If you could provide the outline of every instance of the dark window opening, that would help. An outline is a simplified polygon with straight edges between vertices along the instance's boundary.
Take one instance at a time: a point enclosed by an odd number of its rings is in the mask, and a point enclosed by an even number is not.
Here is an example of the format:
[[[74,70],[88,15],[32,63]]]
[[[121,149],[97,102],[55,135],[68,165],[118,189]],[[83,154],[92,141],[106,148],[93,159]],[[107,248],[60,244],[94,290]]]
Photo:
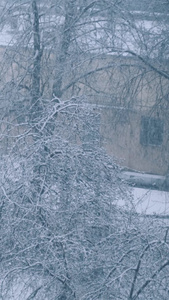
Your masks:
[[[162,144],[163,140],[164,123],[161,119],[157,118],[142,117],[141,120],[141,124],[140,141],[141,145],[157,145],[157,146]]]

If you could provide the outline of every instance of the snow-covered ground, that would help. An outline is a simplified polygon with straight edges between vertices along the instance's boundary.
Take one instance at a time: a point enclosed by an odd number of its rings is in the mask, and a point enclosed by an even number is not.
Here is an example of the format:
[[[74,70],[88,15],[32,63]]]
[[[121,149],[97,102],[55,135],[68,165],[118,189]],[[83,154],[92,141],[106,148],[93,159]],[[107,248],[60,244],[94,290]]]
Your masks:
[[[12,46],[14,41],[13,40],[13,36],[7,31],[4,30],[0,32],[0,45],[3,46]]]
[[[165,216],[169,215],[169,192],[161,191],[157,190],[153,190],[140,188],[133,188],[133,190],[134,204],[137,212],[142,214],[151,215],[155,214],[158,215]]]
[[[125,171],[126,172],[122,172],[121,177],[131,185],[133,185],[132,191],[133,197],[133,204],[137,212],[142,214],[151,215],[155,214],[158,215],[164,216],[168,215],[169,217],[169,191],[166,191],[169,186],[168,185],[168,178],[166,178],[166,176],[155,175],[151,174],[141,173]]]

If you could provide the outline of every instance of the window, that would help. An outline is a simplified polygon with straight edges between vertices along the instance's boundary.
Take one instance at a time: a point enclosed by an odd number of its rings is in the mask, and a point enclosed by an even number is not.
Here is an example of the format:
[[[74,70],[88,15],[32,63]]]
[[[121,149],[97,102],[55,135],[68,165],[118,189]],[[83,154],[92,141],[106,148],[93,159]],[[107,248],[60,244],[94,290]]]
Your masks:
[[[142,117],[141,120],[141,124],[140,141],[141,145],[161,145],[163,141],[164,122],[161,119],[157,118]]]

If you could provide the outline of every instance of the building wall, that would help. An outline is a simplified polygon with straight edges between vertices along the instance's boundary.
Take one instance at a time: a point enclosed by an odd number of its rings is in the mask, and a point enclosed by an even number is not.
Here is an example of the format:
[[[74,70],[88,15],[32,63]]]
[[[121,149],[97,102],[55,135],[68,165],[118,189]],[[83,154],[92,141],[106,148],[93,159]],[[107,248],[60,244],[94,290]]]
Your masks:
[[[151,116],[148,112],[141,112],[135,111],[131,112],[125,110],[120,112],[122,121],[120,122],[116,120],[119,115],[119,111],[116,109],[106,108],[102,108],[101,112],[102,118],[101,127],[102,145],[106,148],[108,153],[116,158],[122,166],[127,168],[131,170],[153,174],[165,175],[168,173],[169,159],[169,148],[168,137],[169,127],[168,120],[164,117]],[[163,131],[158,134],[155,131],[154,136],[152,130],[157,129],[157,128],[150,128],[150,132],[150,136],[148,141],[146,140],[147,134],[144,141],[141,141],[143,126],[142,121],[144,118],[155,121],[155,125],[161,124],[162,121],[163,127]]]

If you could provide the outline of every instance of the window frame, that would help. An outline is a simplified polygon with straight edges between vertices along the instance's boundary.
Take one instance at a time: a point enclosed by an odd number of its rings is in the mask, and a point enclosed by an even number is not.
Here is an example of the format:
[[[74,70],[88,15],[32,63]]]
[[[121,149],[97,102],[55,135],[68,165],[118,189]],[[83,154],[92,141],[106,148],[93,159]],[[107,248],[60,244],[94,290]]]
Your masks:
[[[162,119],[153,117],[143,116],[141,117],[140,128],[140,144],[143,146],[160,146],[163,144],[164,126],[164,122]]]

